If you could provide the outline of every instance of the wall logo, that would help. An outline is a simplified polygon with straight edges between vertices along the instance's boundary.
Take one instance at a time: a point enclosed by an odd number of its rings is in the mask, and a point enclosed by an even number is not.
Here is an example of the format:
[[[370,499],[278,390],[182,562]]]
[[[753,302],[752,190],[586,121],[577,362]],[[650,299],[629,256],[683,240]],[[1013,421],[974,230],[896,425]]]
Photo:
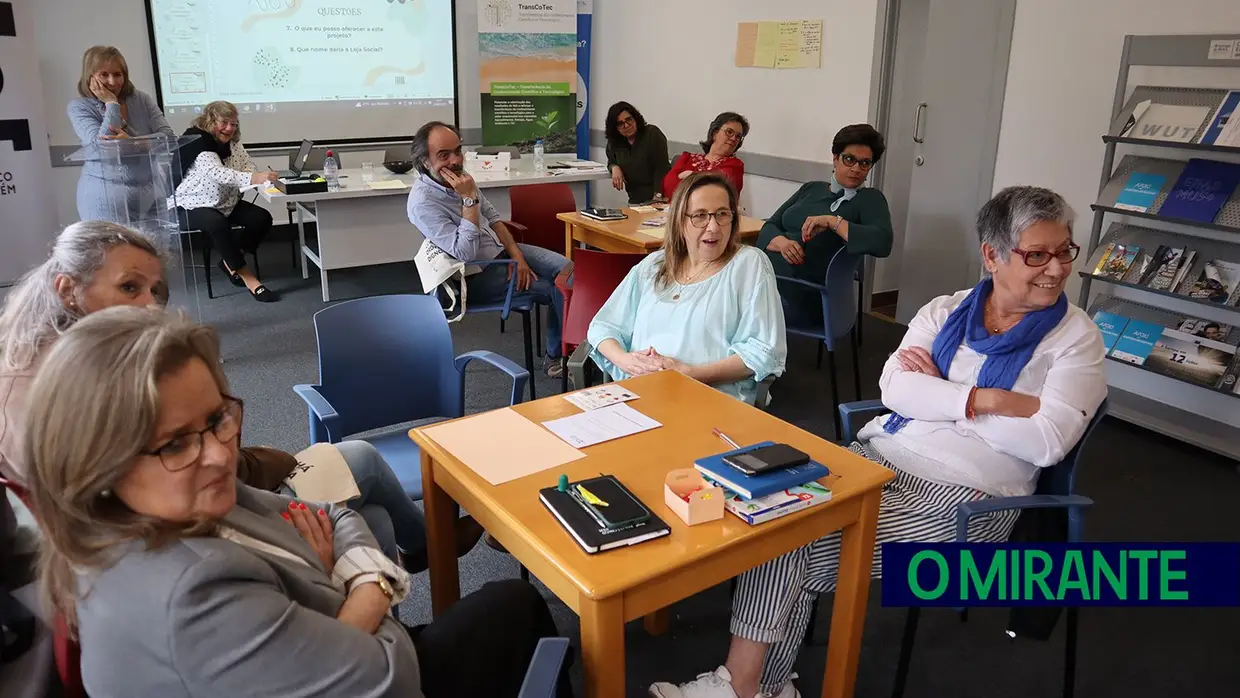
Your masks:
[[[24,119],[0,120],[0,142],[9,141],[13,142],[13,150],[19,152],[32,150],[32,140],[28,121]],[[11,2],[0,2],[0,37],[16,37],[16,27],[14,11]],[[2,95],[4,87],[3,70],[0,66],[0,95]]]
[[[483,10],[487,23],[491,26],[497,28],[503,27],[512,17],[512,8],[508,0],[489,0],[484,7]]]

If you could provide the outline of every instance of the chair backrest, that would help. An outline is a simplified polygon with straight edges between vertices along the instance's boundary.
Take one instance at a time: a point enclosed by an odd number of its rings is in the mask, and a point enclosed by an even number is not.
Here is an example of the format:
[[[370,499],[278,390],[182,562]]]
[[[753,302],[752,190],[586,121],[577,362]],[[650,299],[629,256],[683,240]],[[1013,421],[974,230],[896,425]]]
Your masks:
[[[341,436],[424,418],[461,416],[462,400],[459,374],[454,365],[454,349],[447,321],[435,296],[409,294],[373,297],[343,302],[320,311],[314,315],[319,364],[319,390],[342,418]]]
[[[567,345],[579,345],[585,341],[590,322],[632,268],[645,258],[644,254],[612,253],[580,249],[574,251],[574,264],[572,292],[569,301],[566,305],[562,336]]]
[[[1036,490],[1036,494],[1061,495],[1069,495],[1074,493],[1074,485],[1076,470],[1080,453],[1092,433],[1106,415],[1108,408],[1108,402],[1105,398],[1091,419],[1081,437],[1074,446],[1057,464],[1043,469],[1039,476]]]
[[[552,182],[511,187],[509,193],[512,221],[528,228],[521,238],[524,243],[564,253],[565,245],[564,225],[555,215],[577,210],[576,200],[569,183]]]
[[[864,255],[851,254],[843,246],[834,255],[829,263],[824,282],[825,292],[822,299],[824,318],[825,342],[829,351],[834,351],[836,339],[847,336],[856,324],[856,292],[854,287],[857,270],[864,259]]]

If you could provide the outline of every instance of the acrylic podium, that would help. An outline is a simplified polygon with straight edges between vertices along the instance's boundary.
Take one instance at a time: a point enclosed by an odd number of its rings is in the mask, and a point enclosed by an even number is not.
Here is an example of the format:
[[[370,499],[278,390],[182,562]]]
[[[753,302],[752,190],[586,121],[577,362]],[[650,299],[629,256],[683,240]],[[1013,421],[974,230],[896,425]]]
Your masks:
[[[175,137],[157,134],[151,136],[103,141],[82,148],[67,156],[65,161],[81,163],[83,178],[92,178],[93,190],[102,198],[107,220],[135,229],[147,235],[164,256],[169,278],[169,306],[185,310],[196,320],[202,319],[198,293],[198,281],[204,281],[207,270],[195,265],[191,238],[181,230],[175,207],[174,173],[179,172],[179,152],[183,146],[196,140],[198,136]]]

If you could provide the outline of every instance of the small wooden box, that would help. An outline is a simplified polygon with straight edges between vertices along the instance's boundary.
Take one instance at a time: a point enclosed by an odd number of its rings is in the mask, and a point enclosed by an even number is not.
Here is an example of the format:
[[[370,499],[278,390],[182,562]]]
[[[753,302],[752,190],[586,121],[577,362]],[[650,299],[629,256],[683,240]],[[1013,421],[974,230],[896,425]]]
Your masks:
[[[688,525],[693,525],[720,519],[724,516],[724,494],[721,488],[710,484],[694,469],[679,469],[669,472],[665,481],[665,504]]]

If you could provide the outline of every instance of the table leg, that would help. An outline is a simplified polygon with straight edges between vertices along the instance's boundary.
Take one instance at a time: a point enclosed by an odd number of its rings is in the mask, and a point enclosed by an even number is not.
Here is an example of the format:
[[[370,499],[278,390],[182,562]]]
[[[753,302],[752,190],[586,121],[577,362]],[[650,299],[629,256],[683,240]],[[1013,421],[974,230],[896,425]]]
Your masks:
[[[455,523],[457,508],[454,501],[434,480],[432,459],[424,450],[421,454],[421,463],[423,478],[423,500],[427,533],[428,559],[433,613],[438,616],[453,605],[460,597],[458,562],[455,547]]]
[[[574,227],[572,223],[566,221],[565,225],[566,247],[565,256],[571,261],[573,257],[573,253],[574,241],[573,237]]]
[[[838,580],[833,609],[822,693],[823,698],[851,698],[854,694],[856,677],[871,580],[871,573],[881,491],[875,488],[865,495],[859,519],[842,529],[842,536]]]
[[[580,614],[581,649],[583,661],[583,683],[586,698],[622,698],[626,695],[625,684],[624,627],[623,597],[618,596],[596,601],[583,598]]]
[[[321,285],[322,295],[322,299],[325,303],[330,301],[330,298],[328,282],[328,273],[325,267],[320,266]],[[322,257],[320,255],[320,260],[321,264],[325,263]]]
[[[307,259],[304,249],[306,245],[305,228],[305,210],[300,204],[296,204],[298,233],[299,237],[299,254],[301,261],[301,270],[303,279],[308,279],[308,268]]]
[[[647,633],[652,636],[658,636],[666,633],[669,627],[670,611],[666,608],[664,608],[646,615],[643,619],[643,624]]]

